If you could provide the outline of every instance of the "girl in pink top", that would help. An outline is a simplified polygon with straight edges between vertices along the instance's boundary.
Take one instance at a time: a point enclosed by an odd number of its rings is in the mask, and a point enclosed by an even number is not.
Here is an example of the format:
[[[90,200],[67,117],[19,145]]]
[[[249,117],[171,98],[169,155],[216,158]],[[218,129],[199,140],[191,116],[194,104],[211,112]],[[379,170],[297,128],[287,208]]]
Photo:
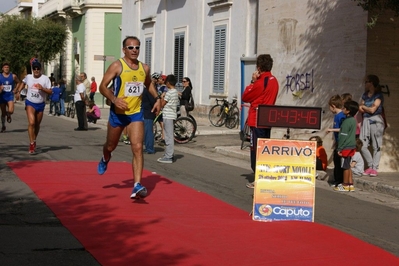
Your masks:
[[[94,101],[90,101],[89,104],[89,109],[87,113],[87,118],[89,123],[94,123],[94,125],[99,118],[100,120],[101,114],[101,112],[98,106],[95,105]]]

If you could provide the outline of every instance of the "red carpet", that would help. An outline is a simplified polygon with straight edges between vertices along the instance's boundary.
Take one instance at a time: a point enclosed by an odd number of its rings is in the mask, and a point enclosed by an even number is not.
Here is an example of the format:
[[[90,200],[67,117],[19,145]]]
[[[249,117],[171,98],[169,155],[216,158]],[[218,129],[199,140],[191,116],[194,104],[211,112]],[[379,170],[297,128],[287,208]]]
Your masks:
[[[65,226],[102,265],[287,265],[399,265],[399,259],[387,252],[334,229],[316,223],[304,222],[278,222],[268,223],[252,221],[248,213],[203,193],[169,180],[145,170],[142,182],[149,191],[148,197],[143,200],[129,200],[132,186],[131,165],[127,163],[111,162],[107,173],[100,177],[96,172],[97,162],[19,162],[8,164],[18,176],[23,181],[45,202]]]

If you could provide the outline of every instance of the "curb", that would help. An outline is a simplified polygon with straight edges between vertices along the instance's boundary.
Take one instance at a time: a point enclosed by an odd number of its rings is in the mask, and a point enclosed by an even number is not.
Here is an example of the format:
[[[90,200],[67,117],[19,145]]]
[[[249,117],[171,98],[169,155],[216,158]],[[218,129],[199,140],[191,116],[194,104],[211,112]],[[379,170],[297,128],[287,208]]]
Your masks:
[[[354,178],[355,183],[356,187],[367,191],[376,192],[392,196],[398,198],[399,198],[399,188],[376,181],[371,181],[360,178]]]
[[[392,196],[399,199],[399,187],[392,186],[382,182],[380,180],[374,181],[376,179],[371,177],[365,176],[362,177],[353,177],[354,182],[356,189],[361,189],[365,191],[381,193],[382,194]],[[250,160],[250,154],[248,148],[241,150],[239,146],[215,146],[215,152],[222,154],[226,156],[237,158],[237,159]],[[332,176],[332,169],[327,169],[327,175],[324,179],[326,183]],[[390,178],[386,177],[388,181],[388,183]],[[374,180],[368,180],[368,178],[374,179]]]

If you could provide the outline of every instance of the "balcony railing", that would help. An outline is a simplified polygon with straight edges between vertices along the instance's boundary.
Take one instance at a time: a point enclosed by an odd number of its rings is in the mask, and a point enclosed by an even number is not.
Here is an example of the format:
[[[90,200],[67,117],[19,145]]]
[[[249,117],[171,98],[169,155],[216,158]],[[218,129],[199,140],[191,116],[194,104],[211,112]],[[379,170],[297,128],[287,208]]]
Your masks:
[[[63,1],[50,0],[45,3],[39,8],[39,15],[42,17],[47,16],[60,15],[60,13],[65,13],[61,10],[63,9],[62,2]]]

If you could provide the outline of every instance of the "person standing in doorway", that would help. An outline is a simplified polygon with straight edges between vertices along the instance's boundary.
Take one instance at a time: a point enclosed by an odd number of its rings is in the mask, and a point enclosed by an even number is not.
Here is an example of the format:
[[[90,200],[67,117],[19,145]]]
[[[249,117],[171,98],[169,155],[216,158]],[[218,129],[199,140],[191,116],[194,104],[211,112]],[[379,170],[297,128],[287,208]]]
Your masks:
[[[43,113],[45,108],[45,102],[47,95],[52,94],[51,87],[51,83],[49,78],[41,73],[41,63],[37,60],[32,62],[32,66],[33,74],[28,74],[22,81],[18,86],[17,93],[20,93],[22,89],[24,89],[27,84],[27,94],[25,102],[25,108],[28,120],[28,132],[30,144],[29,149],[30,154],[36,154],[36,142],[40,129],[40,125],[43,117]]]
[[[150,67],[138,60],[141,42],[136,36],[127,36],[122,43],[122,49],[124,56],[110,65],[104,75],[99,88],[101,94],[111,102],[106,141],[103,146],[102,155],[97,169],[100,176],[106,172],[111,157],[111,153],[115,150],[122,132],[126,126],[131,143],[131,149],[133,154],[132,165],[134,184],[130,199],[147,196],[147,190],[141,183],[144,162],[143,153],[144,127],[144,120],[142,106],[142,94],[145,89],[148,89],[152,96],[158,99],[157,100],[152,111],[158,114],[160,110],[160,103],[155,86],[151,81],[150,71]],[[113,81],[114,93],[106,87]]]
[[[273,65],[273,58],[268,54],[262,54],[257,57],[256,66],[256,70],[252,75],[251,83],[246,88],[242,96],[242,101],[245,102],[250,103],[247,122],[250,127],[250,151],[251,169],[255,172],[257,158],[256,157],[257,138],[270,138],[271,134],[271,128],[257,128],[256,119],[258,105],[274,105],[278,94],[279,86],[278,80],[273,76],[271,72]],[[247,187],[254,188],[254,183],[252,182],[247,184]]]
[[[381,89],[379,78],[375,75],[367,75],[365,82],[365,86],[366,90],[362,97],[359,108],[359,110],[363,115],[363,120],[359,138],[362,140],[363,144],[361,152],[363,156],[368,168],[364,171],[364,175],[374,176],[374,177],[378,175],[378,170],[381,157],[381,151],[383,140],[383,136],[386,125],[384,110],[383,106],[384,102],[384,98]],[[368,146],[372,146],[372,153],[371,153]]]
[[[3,71],[0,75],[0,97],[1,119],[2,126],[1,128],[1,132],[5,132],[6,128],[5,123],[6,119],[9,124],[12,120],[11,114],[12,115],[14,111],[14,95],[15,91],[13,90],[19,85],[20,81],[16,75],[10,72],[10,68],[8,63],[3,63],[2,67],[2,71]]]
[[[86,117],[85,100],[85,87],[81,76],[77,76],[75,80],[76,80],[76,85],[77,85],[74,97],[75,106],[78,123],[78,127],[73,130],[77,131],[87,131],[87,121],[85,121]]]

